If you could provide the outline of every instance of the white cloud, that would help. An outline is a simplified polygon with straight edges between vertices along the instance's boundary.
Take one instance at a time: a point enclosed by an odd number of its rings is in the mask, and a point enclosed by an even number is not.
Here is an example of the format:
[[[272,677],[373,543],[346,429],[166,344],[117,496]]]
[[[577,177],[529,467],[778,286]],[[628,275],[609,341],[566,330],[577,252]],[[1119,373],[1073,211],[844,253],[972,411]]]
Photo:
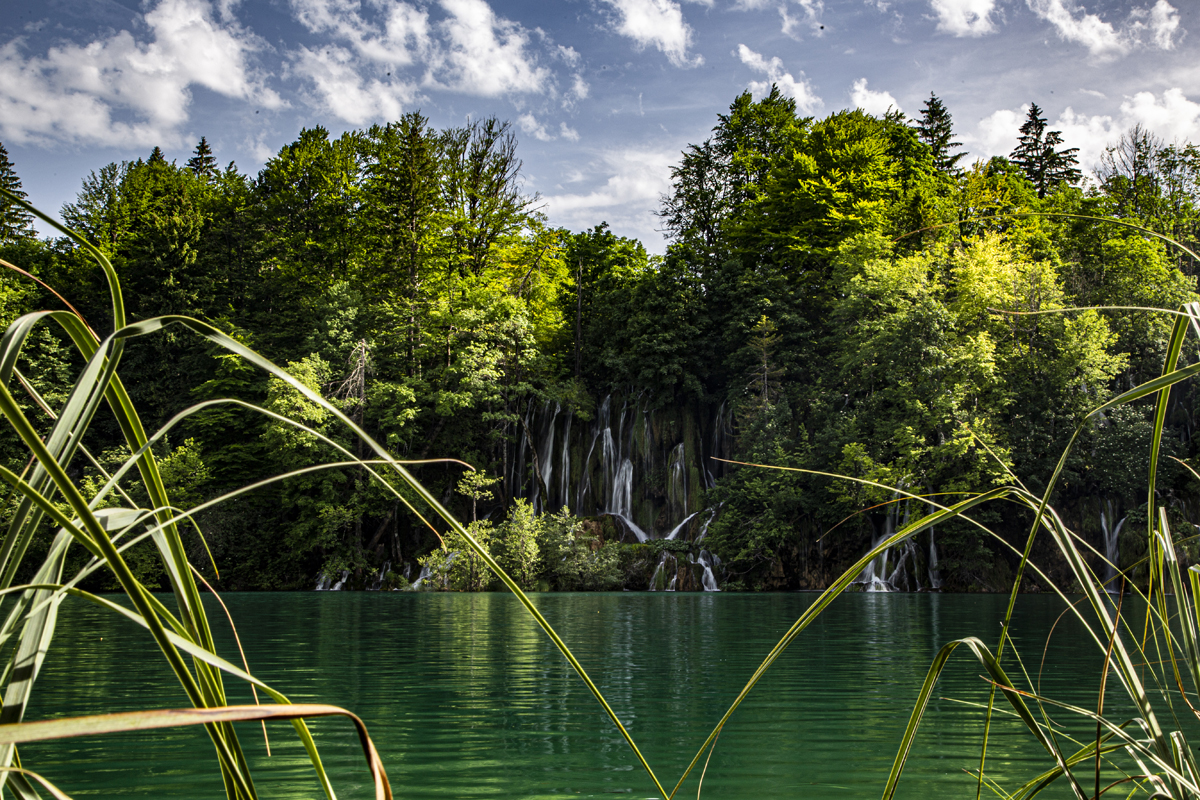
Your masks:
[[[1075,8],[1073,2],[1069,8],[1065,0],[1027,0],[1029,7],[1040,17],[1051,23],[1058,31],[1061,39],[1084,45],[1093,55],[1099,55],[1125,52],[1129,47],[1111,23],[1101,20],[1097,15]]]
[[[495,96],[511,92],[534,93],[543,91],[550,78],[550,70],[537,66],[536,57],[528,50],[529,36],[519,24],[496,16],[485,0],[441,0],[441,4],[451,17],[439,24],[446,37],[446,46],[432,62],[425,79],[429,85],[482,96]]]
[[[888,92],[871,90],[867,88],[867,78],[861,78],[854,83],[851,92],[851,100],[855,107],[860,108],[870,114],[882,116],[890,109],[901,110],[897,100]]]
[[[415,87],[398,80],[386,83],[377,79],[365,80],[359,71],[353,54],[344,48],[331,46],[318,51],[312,51],[302,46],[293,56],[291,69],[293,73],[308,79],[314,86],[318,105],[342,120],[355,125],[361,125],[376,119],[397,119],[403,112],[404,104],[411,102],[415,95]]]
[[[1134,31],[1134,35],[1140,39],[1140,34],[1144,31],[1149,33],[1155,46],[1161,49],[1169,50],[1174,48],[1174,39],[1180,28],[1180,20],[1177,10],[1166,0],[1157,0],[1155,6],[1147,12],[1142,9],[1135,9],[1131,14],[1131,27]]]
[[[525,113],[518,118],[517,123],[522,131],[533,136],[540,141],[549,141],[556,138],[548,132],[543,124],[537,120],[535,116],[531,113]]]
[[[606,0],[617,12],[615,31],[634,40],[639,47],[654,46],[676,66],[697,66],[704,61],[699,55],[689,59],[687,50],[691,43],[692,30],[684,20],[680,6],[672,0]]]
[[[389,6],[381,25],[369,23],[359,14],[358,5],[347,0],[291,0],[297,20],[313,33],[327,34],[349,45],[358,56],[373,62],[395,67],[410,65],[431,47],[428,13],[405,2],[397,2]]]
[[[1078,148],[1077,157],[1082,168],[1090,170],[1095,168],[1106,147],[1114,145],[1122,134],[1138,123],[1166,142],[1200,141],[1200,103],[1188,99],[1180,88],[1171,88],[1158,95],[1147,91],[1128,96],[1122,102],[1116,115],[1081,115],[1068,106],[1048,128],[1062,132],[1063,146]],[[995,155],[1008,155],[1016,145],[1020,126],[1025,120],[1027,108],[1016,110],[1001,109],[981,120],[975,132],[962,135],[974,155],[985,158]]]
[[[530,33],[519,24],[497,16],[485,0],[439,0],[446,17],[432,22],[428,10],[401,0],[363,4],[352,0],[290,0],[297,19],[312,32],[329,36],[336,44],[317,53],[302,47],[292,53],[293,73],[311,80],[323,107],[354,125],[378,118],[394,118],[402,104],[412,100],[418,82],[428,87],[488,97],[512,93],[540,93],[547,90],[552,73],[539,65],[530,45]],[[570,47],[552,47],[551,54],[573,64],[580,55]],[[397,70],[407,67],[423,67],[422,76],[402,78]],[[368,19],[363,7],[381,9],[380,14]],[[345,94],[338,98],[331,93],[344,90]]]
[[[587,98],[589,93],[589,86],[580,74],[575,74],[570,94],[576,99],[581,100]]]
[[[1096,15],[1076,6],[1073,0],[1027,0],[1028,6],[1040,17],[1054,25],[1061,39],[1085,46],[1092,55],[1109,57],[1126,54],[1137,46],[1144,44],[1143,38],[1148,34],[1153,46],[1168,50],[1174,48],[1174,38],[1181,28],[1177,10],[1166,0],[1158,0],[1152,9],[1135,8],[1130,12],[1128,20],[1120,29]]]
[[[142,41],[124,30],[83,45],[69,44],[50,48],[45,56],[25,57],[21,38],[0,46],[0,133],[9,140],[20,143],[52,139],[123,146],[174,145],[180,141],[180,127],[187,121],[193,85],[203,87],[228,97],[253,101],[272,109],[284,103],[247,64],[247,54],[261,47],[259,40],[231,19],[223,23],[214,19],[212,6],[204,0],[163,0],[143,16],[151,41]]]
[[[799,38],[798,31],[802,25],[808,27],[813,35],[820,36],[824,33],[820,17],[824,10],[824,3],[820,0],[797,0],[804,14],[802,18],[792,17],[788,12],[788,7],[786,3],[780,5],[778,9],[782,23],[781,32],[792,38]]]
[[[581,58],[580,54],[573,47],[560,45],[555,49],[559,57],[571,67],[577,66]]]
[[[938,30],[946,31],[958,37],[971,36],[980,36],[991,33],[996,29],[991,19],[996,4],[995,0],[931,0],[931,5],[938,18]]]
[[[1133,123],[1140,123],[1168,141],[1200,141],[1200,104],[1188,99],[1180,88],[1172,88],[1163,92],[1160,100],[1152,92],[1140,92],[1131,97],[1127,97],[1120,107],[1123,120],[1123,128],[1131,127]]]
[[[1026,113],[1025,109],[1016,110],[1000,109],[980,120],[974,132],[964,132],[961,137],[965,145],[969,147],[972,155],[985,160],[994,155],[1008,155],[1016,146],[1020,127]]]
[[[801,79],[797,80],[789,73],[785,72],[781,59],[776,56],[768,60],[743,44],[739,44],[738,53],[740,60],[751,69],[767,75],[767,81],[752,81],[748,86],[752,94],[759,97],[766,95],[769,91],[771,84],[775,84],[784,95],[795,99],[798,109],[806,113],[812,112],[822,104],[821,98],[817,97],[801,71]]]
[[[670,189],[670,169],[678,160],[679,150],[652,150],[628,149],[604,153],[596,164],[590,165],[589,173],[600,176],[604,183],[590,192],[547,196],[545,200],[548,213],[554,223],[578,229],[590,227],[602,220],[608,221],[614,230],[621,235],[638,237],[653,251],[655,242],[662,242],[662,235],[657,230],[659,223],[654,211],[659,207],[660,198]]]
[[[568,126],[565,122],[560,122],[560,136],[563,138],[573,142],[579,141],[580,137],[579,133],[575,130]]]

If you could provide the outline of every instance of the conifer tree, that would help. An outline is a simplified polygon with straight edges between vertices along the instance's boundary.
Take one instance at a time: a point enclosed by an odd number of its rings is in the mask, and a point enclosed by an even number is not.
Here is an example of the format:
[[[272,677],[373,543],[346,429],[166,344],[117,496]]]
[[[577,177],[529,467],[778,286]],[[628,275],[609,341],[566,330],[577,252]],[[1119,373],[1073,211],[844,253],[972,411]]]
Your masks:
[[[952,117],[938,97],[932,91],[930,97],[922,109],[922,114],[916,125],[916,129],[919,139],[932,149],[936,169],[943,172],[953,172],[957,170],[957,162],[967,154],[963,153],[952,154],[951,150],[962,147],[961,143],[953,140]]]
[[[0,195],[0,244],[33,235],[32,216],[21,207]],[[21,187],[21,182],[15,171],[4,146],[0,142],[0,187],[24,200],[27,196]]]
[[[148,160],[148,163],[165,163],[165,156],[159,146],[155,146]]]
[[[1018,145],[1010,155],[1010,160],[1020,167],[1034,187],[1040,199],[1061,182],[1072,184],[1080,180],[1081,176],[1076,155],[1078,148],[1056,149],[1063,143],[1060,131],[1049,131],[1047,120],[1041,116],[1041,110],[1034,102],[1030,107],[1026,121],[1021,127]]]
[[[197,145],[192,156],[187,162],[186,167],[198,177],[210,178],[215,176],[217,171],[217,162],[205,137],[202,136]]]

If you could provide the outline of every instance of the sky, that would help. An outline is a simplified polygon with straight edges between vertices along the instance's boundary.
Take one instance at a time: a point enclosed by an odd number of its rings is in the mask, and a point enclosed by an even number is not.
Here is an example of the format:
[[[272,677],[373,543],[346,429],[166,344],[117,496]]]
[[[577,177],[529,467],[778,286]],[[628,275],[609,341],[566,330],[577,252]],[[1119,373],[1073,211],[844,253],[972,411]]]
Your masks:
[[[641,239],[652,253],[666,248],[656,210],[684,147],[703,141],[734,98],[745,90],[759,97],[775,82],[807,114],[819,116],[855,106],[880,115],[892,106],[915,118],[932,91],[945,103],[970,161],[1011,152],[1030,103],[1036,103],[1088,169],[1132,125],[1140,123],[1167,142],[1200,141],[1200,3],[1190,0],[1127,2],[1104,0],[463,0],[7,0],[0,24],[0,137],[32,202],[52,213],[74,199],[88,173],[110,162],[146,157],[155,146],[182,164],[205,135],[219,161],[253,174],[305,127],[322,126],[335,135],[419,111],[439,128],[491,116],[510,121],[518,135],[524,188],[553,224],[580,231],[606,220],[616,233]]]

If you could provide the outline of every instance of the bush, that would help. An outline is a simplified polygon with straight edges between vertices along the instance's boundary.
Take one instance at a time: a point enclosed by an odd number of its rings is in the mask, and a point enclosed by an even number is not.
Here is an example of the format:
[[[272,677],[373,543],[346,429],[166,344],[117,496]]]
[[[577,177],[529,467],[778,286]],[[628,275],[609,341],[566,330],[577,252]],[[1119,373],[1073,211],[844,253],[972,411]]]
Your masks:
[[[614,589],[622,583],[617,542],[604,543],[600,537],[589,533],[583,520],[573,516],[567,507],[556,513],[544,515],[540,518],[539,545],[541,549],[541,573],[550,584],[561,591],[597,591]]]

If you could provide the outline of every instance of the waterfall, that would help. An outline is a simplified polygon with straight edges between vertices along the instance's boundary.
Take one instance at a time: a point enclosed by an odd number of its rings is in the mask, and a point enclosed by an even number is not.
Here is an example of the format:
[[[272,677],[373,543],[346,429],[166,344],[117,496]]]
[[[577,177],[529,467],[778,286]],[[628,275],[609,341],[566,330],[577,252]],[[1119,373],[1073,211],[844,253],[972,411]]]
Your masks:
[[[319,575],[319,579],[314,591],[324,591],[328,590],[330,583],[330,579],[322,573]]]
[[[430,576],[431,572],[428,566],[423,566],[416,581],[412,582],[408,588],[409,591],[414,591],[419,590],[426,579]]]
[[[687,480],[685,458],[685,446],[681,441],[671,452],[668,464],[668,513],[673,516],[677,511],[681,518],[688,515],[688,503]]]
[[[720,558],[706,550],[701,550],[699,556],[688,554],[687,560],[683,561],[675,554],[669,551],[662,552],[659,562],[650,580],[649,591],[693,591],[716,592],[720,591],[715,573],[721,563]]]
[[[698,535],[695,540],[695,544],[702,542],[706,535],[710,524],[715,518],[719,510],[724,505],[723,501],[714,508],[709,509],[710,514],[701,527]]]
[[[561,501],[560,505],[569,504],[571,461],[570,457],[571,449],[571,435],[574,413],[570,410],[568,413],[560,451],[561,455],[559,497]]]
[[[712,487],[722,471],[709,457],[727,454],[730,416],[725,404],[714,411],[694,405],[656,407],[648,394],[626,396],[616,393],[601,398],[593,419],[575,424],[575,409],[555,401],[529,403],[523,411],[522,434],[516,437],[507,458],[512,496],[527,498],[538,513],[554,512],[568,505],[579,516],[612,516],[628,539],[642,542],[652,539],[684,536],[689,519],[700,509],[698,491]]]
[[[1116,568],[1119,564],[1119,535],[1127,517],[1123,517],[1113,525],[1116,515],[1115,505],[1107,499],[1104,503],[1105,509],[1100,512],[1100,523],[1104,538],[1106,564],[1105,565],[1105,582],[1111,581],[1116,576]],[[1110,590],[1114,587],[1108,586]]]
[[[549,400],[543,410],[544,421],[540,437],[541,441],[538,450],[538,467],[540,471],[541,484],[534,486],[534,506],[537,511],[545,511],[552,500],[549,494],[553,485],[554,459],[554,446],[556,427],[556,423],[561,406],[556,403],[553,413],[549,413]],[[541,492],[544,488],[547,497],[541,497]]]
[[[928,569],[928,578],[931,590],[939,590],[942,586],[942,582],[938,565],[938,555],[934,535],[934,527],[929,528],[930,538]]]
[[[349,570],[343,570],[341,573],[341,577],[339,581],[332,586],[328,591],[341,591],[349,575]]]
[[[667,534],[664,538],[670,540],[676,539],[679,533],[684,530],[690,520],[702,512],[697,511],[690,514],[686,517]]]
[[[657,566],[650,580],[649,591],[674,591],[678,567],[677,559],[672,553],[664,551]],[[673,571],[672,577],[668,581],[666,577],[666,571]]]
[[[385,561],[377,576],[368,589],[368,591],[380,591],[382,588],[387,574],[391,567],[391,561]]]
[[[908,576],[905,565],[908,560],[912,559],[915,566],[915,546],[910,539],[902,545],[889,571],[889,557],[896,548],[890,548],[882,552],[869,562],[860,577],[855,583],[864,587],[863,591],[872,592],[887,592],[898,591],[901,583],[908,587]],[[900,511],[899,493],[896,493],[886,511],[883,533],[872,541],[872,550],[896,534]],[[903,526],[907,526],[909,513],[908,503],[905,499]]]
[[[607,512],[620,519],[634,534],[639,542],[645,542],[650,537],[632,519],[633,466],[631,460],[627,458],[622,460],[613,481],[613,494]]]
[[[713,568],[720,565],[720,559],[706,550],[701,550],[697,563],[703,567],[702,585],[705,592],[720,592],[715,576],[713,572]]]

